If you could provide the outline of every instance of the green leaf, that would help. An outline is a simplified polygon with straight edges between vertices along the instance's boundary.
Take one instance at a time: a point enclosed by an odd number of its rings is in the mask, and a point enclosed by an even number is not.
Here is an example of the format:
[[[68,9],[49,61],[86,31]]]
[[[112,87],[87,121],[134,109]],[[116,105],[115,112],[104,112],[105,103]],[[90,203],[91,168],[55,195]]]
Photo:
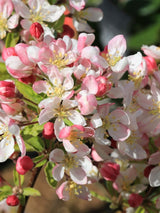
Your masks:
[[[44,142],[41,137],[37,136],[34,137],[30,135],[26,135],[22,134],[22,135],[24,142],[31,146],[35,151],[41,152],[45,149],[45,145]]]
[[[26,200],[24,195],[20,194],[18,197],[21,205],[24,206],[25,206],[25,204]]]
[[[54,188],[56,187],[57,183],[58,182],[54,180],[52,173],[53,167],[54,169],[55,164],[51,162],[48,162],[45,168],[44,169],[45,174],[48,184]]]
[[[66,118],[63,119],[63,120],[66,125],[68,126],[72,126],[73,124],[71,121]]]
[[[41,132],[42,133],[44,125],[45,124],[40,125],[37,123],[35,124],[26,126],[23,130],[23,134],[26,135],[38,136]]]
[[[155,153],[158,149],[155,145],[154,141],[151,137],[148,145],[149,146],[149,150],[150,154]]]
[[[36,164],[35,168],[41,167],[47,163],[47,159],[43,159],[43,160]]]
[[[35,168],[41,167],[42,166],[46,164],[47,163],[47,159],[43,159],[43,160],[36,164]]]
[[[59,18],[61,19],[59,19],[54,23],[53,27],[55,31],[59,33],[63,32],[63,27],[65,16],[63,15]]]
[[[18,32],[10,32],[12,33],[8,33],[5,41],[5,46],[6,48],[10,47],[14,47],[17,43],[19,39],[19,37],[20,37]]]
[[[6,63],[0,62],[0,80],[13,79],[13,77],[11,77],[11,76],[7,71],[5,64]]]
[[[147,213],[145,212],[147,211],[149,213],[159,213],[159,210],[155,208],[154,204],[150,206],[145,205],[145,210],[147,210],[144,212],[138,212],[139,213]],[[137,212],[136,212],[136,213],[137,213]]]
[[[111,202],[111,200],[107,197],[102,196],[93,191],[90,191],[90,194],[94,197],[102,201]]]
[[[6,191],[11,192],[12,192],[12,190],[11,186],[5,185],[1,187],[0,188],[0,192],[8,192]]]
[[[86,4],[86,7],[92,6],[96,6],[100,5],[103,1],[104,0],[88,0]]]
[[[41,194],[37,189],[29,187],[27,187],[23,189],[23,195],[28,196],[41,196]]]
[[[118,196],[118,195],[117,191],[113,188],[112,183],[111,181],[106,181],[107,191],[108,189],[109,194],[111,194],[113,196]]]
[[[13,193],[11,192],[0,192],[0,201],[1,201],[6,198]]]
[[[20,186],[19,185],[19,179],[21,183],[20,184],[23,185],[24,181],[24,175],[20,175],[16,170],[14,167],[13,173],[13,177],[14,183],[16,186]]]
[[[6,185],[1,187],[0,188],[0,201],[6,198],[10,195],[12,194],[12,188],[10,186]]]
[[[32,152],[36,150],[31,146],[29,144],[25,143],[26,151],[28,152]],[[15,151],[20,152],[20,150],[18,144],[17,145],[16,143],[14,147]]]
[[[56,4],[57,2],[57,0],[48,0],[48,2],[52,5]]]
[[[141,206],[140,206],[136,209],[135,213],[145,213],[145,209]]]
[[[35,92],[34,91],[31,86],[23,83],[17,80],[15,82],[16,87],[23,96],[27,99],[36,104],[39,104],[40,102],[41,101],[45,98]],[[28,103],[29,105],[29,102]]]
[[[35,167],[37,168],[43,166],[46,162],[47,164],[47,159],[43,157],[45,156],[43,155],[42,155],[35,157],[33,160],[33,162],[37,165]]]
[[[44,155],[38,155],[40,156],[36,156],[33,160],[34,163],[36,163],[40,161],[44,158]]]

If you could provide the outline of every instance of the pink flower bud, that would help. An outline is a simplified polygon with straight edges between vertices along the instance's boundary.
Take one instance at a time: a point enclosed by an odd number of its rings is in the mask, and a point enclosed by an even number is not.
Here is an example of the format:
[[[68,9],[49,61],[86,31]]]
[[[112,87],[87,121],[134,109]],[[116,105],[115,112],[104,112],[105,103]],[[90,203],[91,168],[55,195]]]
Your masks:
[[[69,25],[65,24],[63,26],[63,31],[60,35],[60,37],[62,37],[66,35],[67,35],[71,38],[73,38],[75,33],[74,32],[74,31]]]
[[[3,100],[3,95],[5,100],[6,97],[7,98],[14,98],[16,96],[15,89],[15,85],[13,81],[0,81],[0,95]]]
[[[31,84],[29,83],[33,84],[35,82],[36,78],[36,76],[34,75],[30,75],[30,76],[23,78],[19,78],[18,80],[23,83],[27,84]]]
[[[108,80],[107,78],[103,76],[100,76],[96,78],[96,80],[98,84],[98,93],[97,91],[96,96],[101,96],[105,95],[105,93],[111,89],[112,85],[113,84],[109,81]]]
[[[10,104],[6,104],[2,103],[1,105],[2,109],[7,113],[5,114],[11,115],[15,115],[22,111],[23,105],[22,107],[22,103],[15,103],[17,102]]]
[[[144,58],[146,62],[147,68],[147,73],[149,74],[153,74],[154,71],[158,69],[157,63],[156,62],[154,58],[150,56],[145,56]]]
[[[28,171],[33,168],[34,164],[32,160],[29,156],[25,156],[23,157],[19,157],[16,164],[16,169],[19,174],[23,175]]]
[[[42,133],[44,138],[49,139],[53,139],[51,138],[55,137],[54,130],[54,124],[51,122],[47,122],[44,126],[43,132]]]
[[[33,23],[30,27],[30,32],[33,37],[38,40],[42,40],[44,31],[40,23],[37,22]]]
[[[17,206],[19,204],[19,200],[17,196],[15,195],[12,195],[8,196],[8,198],[6,200],[7,205],[12,206]]]
[[[2,58],[4,61],[10,56],[17,56],[16,51],[15,53],[15,48],[14,47],[10,47],[6,48],[4,46],[2,53]]]
[[[153,165],[151,165],[147,166],[144,170],[144,175],[147,179],[148,178],[151,171],[154,167]]]
[[[115,181],[118,175],[119,175],[120,167],[118,164],[110,162],[105,162],[107,163],[104,163],[100,169],[100,172],[103,178],[110,181]]]
[[[140,206],[142,204],[143,200],[142,196],[138,194],[134,193],[132,193],[129,197],[128,203],[129,203],[131,207],[135,207],[133,208]]]

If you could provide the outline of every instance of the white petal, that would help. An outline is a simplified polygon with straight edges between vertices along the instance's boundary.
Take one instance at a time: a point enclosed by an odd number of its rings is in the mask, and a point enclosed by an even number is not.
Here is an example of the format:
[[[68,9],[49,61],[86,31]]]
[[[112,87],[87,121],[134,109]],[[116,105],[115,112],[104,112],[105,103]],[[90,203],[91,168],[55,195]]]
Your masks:
[[[86,124],[85,118],[77,111],[75,110],[70,110],[69,113],[70,111],[70,116],[69,114],[68,118],[72,123],[79,125],[85,126]]]
[[[59,163],[64,160],[64,153],[61,149],[55,148],[57,149],[52,150],[49,155],[49,160],[54,162]]]
[[[124,142],[119,142],[118,144],[118,148],[120,151],[121,152],[124,154],[126,154],[130,157],[134,159],[138,159],[139,160],[144,159],[148,156],[147,155],[144,149],[138,144],[137,143],[131,144]]]
[[[66,151],[70,153],[74,153],[77,152],[77,148],[75,148],[75,146],[68,140],[63,140],[63,145]]]
[[[84,18],[88,20],[88,21],[95,22],[101,21],[103,18],[103,13],[101,9],[97,8],[90,7],[88,8],[84,10],[83,9],[82,15],[84,11]]]
[[[108,130],[109,134],[114,140],[119,141],[123,141],[125,140],[130,136],[131,132],[129,129],[130,128],[128,128],[122,124],[116,123],[112,123],[114,124],[111,124]]]
[[[40,113],[38,121],[40,125],[48,121],[52,118],[53,118],[55,114],[54,115],[53,109],[48,108],[44,108],[46,109],[43,109]]]
[[[82,168],[78,167],[79,168],[74,168],[70,169],[70,176],[73,181],[78,184],[83,185],[81,184],[86,184],[87,182],[87,177],[85,172]]]
[[[156,187],[160,186],[160,167],[158,166],[154,168],[153,168],[150,173],[149,178],[149,182],[152,187]]]
[[[17,14],[12,15],[8,20],[7,23],[9,29],[13,29],[17,27],[19,18],[19,15]]]
[[[6,138],[4,139],[0,142],[0,162],[5,162],[14,152],[14,139],[12,138],[9,139],[11,140],[7,140]]]
[[[52,173],[53,177],[56,181],[59,181],[63,178],[64,174],[64,169],[65,171],[64,165],[63,167],[60,163],[60,165],[56,165],[53,169]]]

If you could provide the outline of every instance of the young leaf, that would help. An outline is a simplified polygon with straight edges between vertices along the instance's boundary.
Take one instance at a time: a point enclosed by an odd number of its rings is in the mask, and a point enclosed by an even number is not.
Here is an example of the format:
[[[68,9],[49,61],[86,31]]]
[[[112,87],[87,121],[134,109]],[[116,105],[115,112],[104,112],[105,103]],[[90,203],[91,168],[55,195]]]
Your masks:
[[[117,191],[113,188],[112,183],[111,181],[106,181],[106,184],[108,192],[112,195],[117,196],[118,196]]]
[[[28,196],[41,196],[41,194],[37,189],[29,187],[27,187],[23,189],[23,195]]]
[[[42,132],[44,124],[40,125],[38,123],[36,124],[26,126],[23,130],[23,134],[27,135],[38,136],[38,134]]]
[[[57,2],[57,0],[48,0],[48,2],[52,5],[56,4]]]
[[[16,170],[15,168],[13,171],[13,176],[14,184],[17,186],[19,186],[19,184],[23,185],[24,181],[24,175],[20,175]],[[20,180],[20,184],[19,182]]]
[[[63,119],[63,120],[66,125],[68,126],[72,126],[73,124],[71,121],[66,118]]]
[[[5,185],[1,187],[0,188],[0,192],[8,192],[6,191],[11,192],[12,192],[12,188],[10,186],[6,185]]]
[[[24,141],[26,141],[24,142],[28,144],[36,151],[41,152],[45,149],[45,145],[44,142],[41,137],[38,136],[34,137],[30,135],[24,135],[22,136]]]
[[[140,206],[136,209],[135,213],[145,213],[145,209],[141,206]]]
[[[8,33],[5,41],[5,46],[6,48],[10,47],[14,47],[17,43],[19,39],[20,35],[19,37],[19,32],[10,32],[12,33]]]
[[[63,27],[65,16],[63,15],[59,18],[61,19],[59,19],[55,22],[53,28],[54,26],[55,31],[59,33],[63,32]]]
[[[13,77],[11,77],[11,76],[7,71],[5,64],[6,63],[0,62],[0,71],[1,75],[0,76],[0,80],[13,79]]]
[[[33,159],[33,162],[37,165],[34,167],[38,168],[36,167],[40,167],[44,165],[47,161],[46,157],[45,159],[44,156],[45,155],[41,155],[36,157]]]
[[[52,171],[55,165],[54,163],[50,162],[49,161],[44,169],[45,174],[48,184],[54,188],[56,187],[57,183],[57,181],[55,181],[52,175]]]
[[[12,188],[10,186],[6,185],[1,187],[0,188],[0,201],[6,198],[10,195],[12,194]]]
[[[16,87],[23,96],[27,99],[36,104],[37,104],[41,103],[39,102],[42,101],[44,97],[43,97],[35,92],[34,91],[31,86],[23,83],[17,80],[15,82]]]
[[[24,206],[26,201],[25,198],[25,196],[21,194],[18,196],[21,206]]]
[[[111,202],[111,201],[108,197],[102,196],[93,191],[90,191],[90,194],[94,197],[102,201]]]
[[[36,164],[35,168],[41,167],[45,164],[47,163],[47,159],[43,159],[43,160]]]

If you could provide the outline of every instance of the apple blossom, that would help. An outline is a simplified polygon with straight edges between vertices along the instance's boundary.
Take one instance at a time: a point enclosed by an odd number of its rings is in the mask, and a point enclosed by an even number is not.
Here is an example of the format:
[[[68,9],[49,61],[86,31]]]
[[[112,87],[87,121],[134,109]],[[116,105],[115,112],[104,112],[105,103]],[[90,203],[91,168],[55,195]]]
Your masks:
[[[70,199],[70,195],[73,194],[74,194],[79,198],[90,201],[92,200],[91,198],[91,194],[90,194],[88,189],[87,187],[83,185],[79,185],[75,183],[72,181],[66,181],[64,182],[57,188],[56,193],[58,195],[59,199],[61,199],[65,201],[68,201]]]
[[[28,3],[28,7],[23,1],[17,0],[12,0],[17,14],[19,14],[23,19],[21,20],[21,24],[24,29],[29,29],[32,23],[37,22],[38,22],[44,26],[45,26],[44,22],[54,22],[58,20],[61,17],[65,10],[65,8],[62,4],[62,6],[51,5],[45,0],[29,0]]]
[[[0,39],[1,39],[5,38],[7,30],[9,32],[13,29],[17,27],[19,18],[19,15],[17,14],[12,14],[14,8],[13,5],[12,0],[1,0],[0,3]]]
[[[64,177],[65,173],[76,183],[82,185],[86,184],[87,182],[87,176],[85,170],[85,169],[83,166],[83,161],[87,161],[86,167],[90,163],[89,159],[85,156],[80,158],[80,157],[77,156],[77,154],[65,154],[62,150],[57,148],[57,149],[52,150],[49,157],[50,159],[50,161],[52,161],[56,163],[56,165],[53,169],[53,171],[52,173],[55,180],[59,181]]]

